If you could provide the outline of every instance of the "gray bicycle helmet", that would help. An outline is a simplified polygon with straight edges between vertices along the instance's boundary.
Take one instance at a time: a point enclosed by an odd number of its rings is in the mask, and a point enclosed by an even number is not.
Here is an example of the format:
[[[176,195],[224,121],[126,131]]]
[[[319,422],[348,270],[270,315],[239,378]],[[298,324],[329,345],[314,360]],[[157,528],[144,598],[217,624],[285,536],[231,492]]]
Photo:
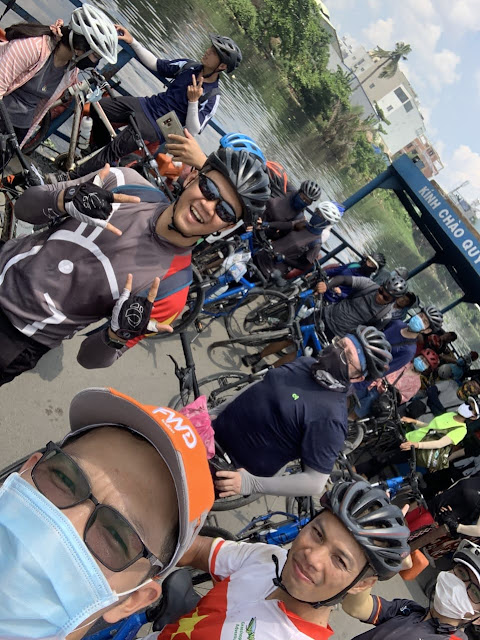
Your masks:
[[[236,191],[242,204],[244,215],[244,224],[247,226],[264,213],[266,203],[271,195],[269,177],[261,161],[253,154],[244,150],[237,150],[230,148],[219,148],[218,150],[210,154],[201,170],[203,174],[211,170],[219,171],[231,184]]]
[[[396,274],[394,275],[391,274],[382,286],[389,294],[395,298],[399,298],[405,294],[407,290],[407,284],[405,280]]]
[[[397,267],[391,272],[391,276],[397,275],[402,278],[402,279],[407,280],[409,272],[409,271],[406,267],[400,266],[401,267]]]
[[[306,197],[315,202],[320,196],[322,191],[320,186],[315,181],[311,180],[305,180],[300,184],[299,192],[303,193]]]
[[[358,325],[353,334],[346,334],[346,337],[350,339],[356,346],[363,372],[366,377],[373,380],[383,376],[388,368],[392,360],[391,345],[385,337],[384,333],[372,326]]]
[[[453,561],[461,563],[468,566],[476,576],[478,581],[480,582],[480,545],[477,544],[469,540],[466,539],[461,541],[453,556]]]
[[[434,331],[438,331],[442,327],[443,321],[443,315],[439,309],[433,305],[428,305],[421,308],[421,312],[422,312],[426,315],[428,319],[430,324],[430,328]]]
[[[213,46],[215,49],[219,57],[221,62],[227,65],[227,73],[233,72],[240,64],[242,60],[242,54],[240,49],[236,43],[229,37],[210,33],[209,36]]]
[[[386,580],[392,577],[401,570],[403,561],[410,553],[408,542],[410,531],[406,525],[401,509],[391,503],[385,491],[379,487],[373,487],[366,481],[347,480],[336,483],[331,490],[324,495],[321,500],[322,506],[337,516],[362,548],[368,559],[370,565],[378,576],[379,580]]]

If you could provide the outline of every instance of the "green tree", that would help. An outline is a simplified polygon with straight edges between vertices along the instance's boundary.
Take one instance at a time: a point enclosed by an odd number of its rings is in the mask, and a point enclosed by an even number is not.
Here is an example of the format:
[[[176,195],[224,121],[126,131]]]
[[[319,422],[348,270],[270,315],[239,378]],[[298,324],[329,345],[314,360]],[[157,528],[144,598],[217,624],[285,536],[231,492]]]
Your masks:
[[[412,50],[410,45],[403,42],[397,42],[394,51],[384,50],[378,46],[373,50],[374,56],[383,59],[383,62],[376,66],[372,72],[365,77],[360,84],[362,85],[373,75],[377,73],[380,68],[385,67],[378,76],[381,78],[390,78],[396,73],[400,60],[407,60],[407,56]]]

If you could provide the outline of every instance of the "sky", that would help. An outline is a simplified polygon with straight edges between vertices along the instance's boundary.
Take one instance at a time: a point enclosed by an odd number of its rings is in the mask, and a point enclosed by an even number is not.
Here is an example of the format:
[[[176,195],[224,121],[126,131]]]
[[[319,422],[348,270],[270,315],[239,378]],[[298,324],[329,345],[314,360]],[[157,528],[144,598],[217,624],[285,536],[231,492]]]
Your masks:
[[[400,66],[414,88],[420,100],[428,137],[438,152],[445,167],[435,178],[448,191],[467,180],[471,183],[460,192],[469,200],[480,197],[480,0],[327,0],[326,4],[339,37],[348,34],[368,50],[378,46],[393,51],[396,42],[404,41],[412,46],[412,52]]]

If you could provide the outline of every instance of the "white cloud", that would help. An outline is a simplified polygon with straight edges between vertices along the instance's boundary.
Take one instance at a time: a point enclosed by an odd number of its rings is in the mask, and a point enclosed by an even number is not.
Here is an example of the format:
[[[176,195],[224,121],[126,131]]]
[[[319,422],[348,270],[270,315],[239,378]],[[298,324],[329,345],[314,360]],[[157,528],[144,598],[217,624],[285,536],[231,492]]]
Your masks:
[[[434,53],[431,57],[431,61],[432,73],[430,79],[433,86],[439,89],[444,85],[454,84],[460,77],[456,70],[462,59],[453,51],[447,49],[443,49],[439,52]]]
[[[394,26],[394,22],[393,18],[389,18],[386,20],[380,19],[377,21],[370,24],[367,28],[363,30],[363,33],[368,42],[368,47],[375,48],[377,45],[388,50],[392,47],[392,37]]]
[[[441,173],[441,182],[446,185],[449,190],[453,189],[466,180],[469,180],[470,184],[465,190],[465,194],[472,198],[476,197],[480,197],[480,154],[474,151],[467,145],[461,145],[456,148],[448,162],[442,159],[445,163],[445,168]]]
[[[463,32],[470,31],[476,31],[480,30],[480,8],[478,0],[454,0],[454,3],[450,0],[437,0],[437,6],[445,21],[450,25],[456,36],[461,36]]]

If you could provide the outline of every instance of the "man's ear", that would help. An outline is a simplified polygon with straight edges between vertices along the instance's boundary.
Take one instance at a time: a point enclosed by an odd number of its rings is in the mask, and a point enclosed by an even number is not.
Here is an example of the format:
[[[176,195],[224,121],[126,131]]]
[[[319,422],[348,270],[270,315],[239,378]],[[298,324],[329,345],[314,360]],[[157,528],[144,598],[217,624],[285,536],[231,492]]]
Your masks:
[[[378,580],[378,576],[371,576],[365,578],[361,580],[350,589],[348,593],[353,595],[372,588]]]
[[[29,459],[22,465],[19,471],[20,473],[26,470],[28,470],[32,469],[35,465],[41,458],[43,454],[41,454],[43,453],[38,451],[31,455]]]
[[[225,71],[227,69],[227,65],[224,63],[218,64],[217,71]]]
[[[162,593],[161,583],[152,581],[131,594],[128,598],[116,606],[110,609],[102,615],[106,623],[113,624],[149,606],[159,599]]]
[[[185,188],[190,184],[197,178],[198,174],[199,173],[197,169],[192,169],[192,171],[188,174],[183,183],[183,187]]]
[[[350,379],[351,384],[352,383],[356,383],[361,382],[365,380],[365,376],[363,375],[364,376],[357,377],[353,379]]]

